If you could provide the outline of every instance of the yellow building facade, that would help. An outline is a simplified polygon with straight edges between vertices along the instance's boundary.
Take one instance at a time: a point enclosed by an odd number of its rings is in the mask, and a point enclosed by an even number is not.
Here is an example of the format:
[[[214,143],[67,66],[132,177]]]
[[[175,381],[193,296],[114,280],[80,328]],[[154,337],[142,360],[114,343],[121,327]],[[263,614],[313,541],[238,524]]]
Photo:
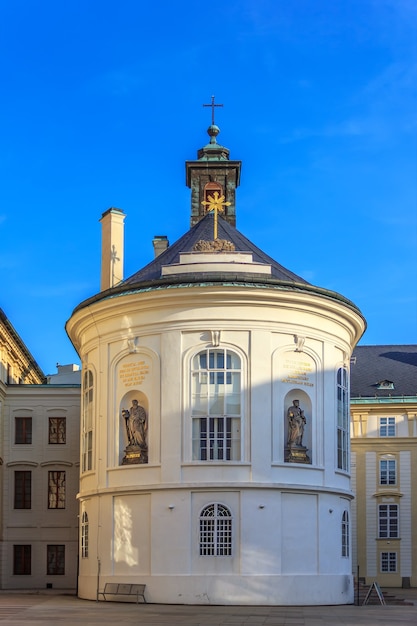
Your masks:
[[[396,587],[417,587],[417,496],[415,479],[417,475],[417,345],[396,345],[392,346],[359,346],[354,351],[351,366],[351,461],[352,489],[356,496],[352,504],[353,522],[353,572],[368,584],[377,581],[381,586]]]

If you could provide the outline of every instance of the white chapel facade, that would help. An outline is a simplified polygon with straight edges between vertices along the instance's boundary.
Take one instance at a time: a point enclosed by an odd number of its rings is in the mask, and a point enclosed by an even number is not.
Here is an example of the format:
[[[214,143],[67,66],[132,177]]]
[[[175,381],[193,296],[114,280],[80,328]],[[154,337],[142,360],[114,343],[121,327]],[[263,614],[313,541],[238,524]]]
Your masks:
[[[81,598],[94,599],[107,582],[145,583],[148,602],[190,604],[341,604],[353,602],[351,547],[351,500],[349,456],[349,372],[351,352],[366,328],[363,316],[354,304],[337,293],[311,285],[266,255],[235,228],[236,189],[240,178],[240,162],[229,160],[229,151],[217,143],[218,127],[209,127],[210,143],[199,151],[197,160],[186,163],[187,183],[191,190],[191,229],[170,247],[162,241],[162,251],[151,263],[123,281],[123,212],[112,208],[102,216],[103,239],[101,292],[77,306],[67,324],[67,331],[82,361],[81,473],[79,494],[81,539],[78,591]]]

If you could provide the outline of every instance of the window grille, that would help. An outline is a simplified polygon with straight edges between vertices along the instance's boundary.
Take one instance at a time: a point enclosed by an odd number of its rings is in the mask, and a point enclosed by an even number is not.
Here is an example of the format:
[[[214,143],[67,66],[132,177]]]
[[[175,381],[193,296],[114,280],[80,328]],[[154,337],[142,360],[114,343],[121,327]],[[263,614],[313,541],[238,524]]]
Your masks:
[[[197,354],[194,358],[192,364],[191,404],[192,420],[192,436],[193,460],[211,461],[215,460],[224,461],[241,460],[241,364],[239,356],[227,349],[208,349]]]
[[[200,556],[232,556],[232,517],[228,508],[221,504],[216,503],[205,507],[201,513],[200,518]]]

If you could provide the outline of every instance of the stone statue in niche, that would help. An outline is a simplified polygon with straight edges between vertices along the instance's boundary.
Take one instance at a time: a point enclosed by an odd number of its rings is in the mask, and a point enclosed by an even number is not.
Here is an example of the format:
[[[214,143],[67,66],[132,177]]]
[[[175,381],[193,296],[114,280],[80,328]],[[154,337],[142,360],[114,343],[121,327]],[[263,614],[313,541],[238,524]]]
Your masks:
[[[133,398],[130,410],[122,409],[122,416],[125,422],[126,431],[128,440],[128,445],[125,451],[125,456],[121,464],[144,464],[148,463],[148,446],[147,441],[148,421],[145,409],[139,405],[139,401]]]
[[[302,463],[311,463],[311,462],[307,454],[307,449],[302,442],[306,423],[306,419],[303,408],[301,409],[299,400],[295,399],[287,411],[288,431],[287,444],[285,450],[285,462]]]

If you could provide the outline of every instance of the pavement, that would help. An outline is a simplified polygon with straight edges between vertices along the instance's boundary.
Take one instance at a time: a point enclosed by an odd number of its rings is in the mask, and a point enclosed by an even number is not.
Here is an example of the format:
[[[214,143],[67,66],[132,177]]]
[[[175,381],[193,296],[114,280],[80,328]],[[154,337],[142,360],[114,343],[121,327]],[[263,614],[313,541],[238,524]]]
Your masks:
[[[81,600],[72,593],[58,592],[27,593],[2,591],[0,595],[0,626],[82,626],[123,626],[284,626],[417,626],[417,589],[405,590],[400,589],[390,590],[382,589],[415,604],[410,605],[324,606],[285,607],[271,606],[200,606],[143,604]]]

